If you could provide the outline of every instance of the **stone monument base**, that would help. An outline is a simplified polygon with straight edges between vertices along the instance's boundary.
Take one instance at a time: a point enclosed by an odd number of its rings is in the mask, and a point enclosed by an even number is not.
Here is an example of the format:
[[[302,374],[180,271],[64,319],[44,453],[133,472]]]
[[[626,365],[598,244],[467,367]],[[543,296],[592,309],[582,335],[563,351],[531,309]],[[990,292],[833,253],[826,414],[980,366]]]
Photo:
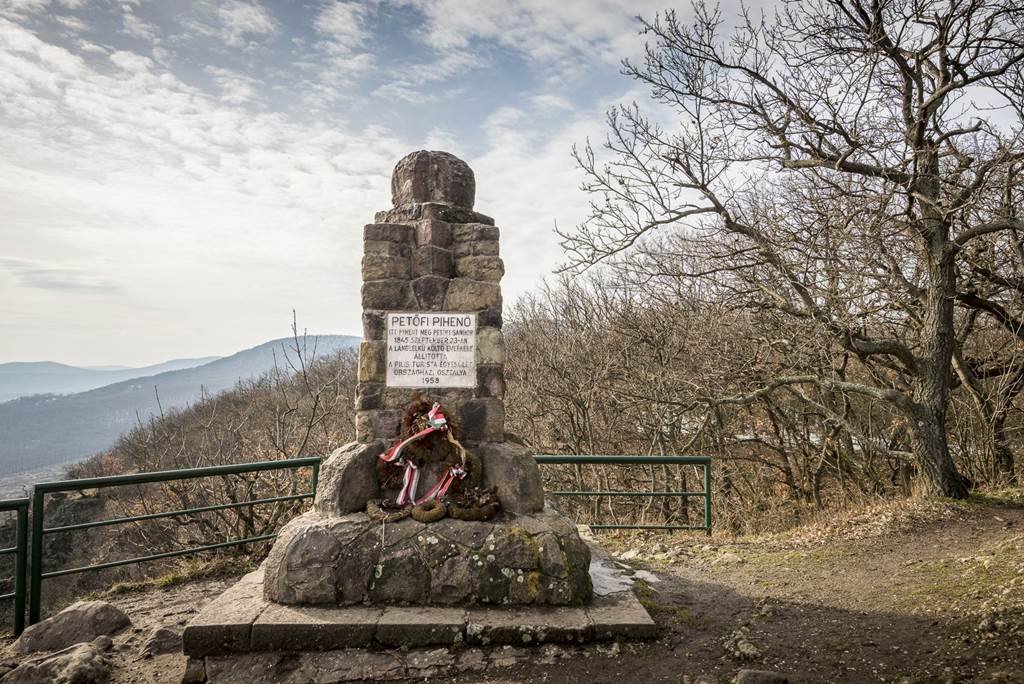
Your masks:
[[[447,518],[426,525],[411,518],[385,524],[370,519],[364,512],[339,516],[311,511],[289,522],[280,534],[266,563],[265,598],[280,604],[346,606],[370,604],[427,606],[516,605],[579,606],[590,599],[592,588],[589,574],[590,552],[572,524],[551,510],[528,515],[501,513],[490,521],[470,521]]]
[[[250,574],[205,607],[187,626],[183,635],[183,652],[190,657],[190,670],[211,684],[262,681],[272,672],[277,682],[377,681],[499,668],[509,659],[509,650],[546,645],[565,645],[653,638],[657,635],[656,625],[633,594],[628,579],[610,576],[615,572],[607,561],[595,561],[591,568],[601,587],[588,605],[572,607],[521,607],[359,606],[342,607],[288,606],[271,602],[263,596],[264,567]]]

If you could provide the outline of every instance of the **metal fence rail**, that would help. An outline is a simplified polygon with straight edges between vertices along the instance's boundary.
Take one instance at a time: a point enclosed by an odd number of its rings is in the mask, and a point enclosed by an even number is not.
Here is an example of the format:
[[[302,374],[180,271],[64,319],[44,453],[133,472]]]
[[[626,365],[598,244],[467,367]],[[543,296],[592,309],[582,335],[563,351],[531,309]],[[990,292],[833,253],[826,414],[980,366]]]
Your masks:
[[[39,621],[43,579],[123,566],[249,544],[273,539],[277,534],[266,534],[97,564],[44,571],[42,554],[43,537],[47,535],[229,509],[313,498],[316,490],[321,457],[302,458],[72,480],[47,482],[34,485],[32,497],[0,501],[0,511],[17,511],[16,546],[0,549],[0,556],[14,555],[14,591],[0,596],[0,600],[14,600],[14,630],[17,635],[24,629],[26,601],[28,608],[28,624]],[[113,518],[48,528],[44,526],[44,497],[49,494],[277,470],[304,468],[312,467],[312,487],[310,492]],[[685,501],[692,497],[704,498],[703,525],[589,524],[595,529],[701,530],[711,534],[711,457],[610,455],[545,455],[534,456],[538,464],[601,465],[691,465],[703,467],[703,491],[577,491],[563,490],[547,491],[550,497],[679,497]],[[31,528],[28,523],[31,504]]]
[[[16,536],[15,547],[0,548],[0,556],[14,555],[13,591],[0,595],[0,601],[13,600],[13,628],[15,634],[20,634],[24,627],[25,615],[25,586],[27,557],[28,513],[30,500],[26,498],[0,500],[0,511],[16,511]]]
[[[679,497],[685,501],[692,497],[704,498],[703,525],[690,525],[606,524],[587,524],[593,529],[703,530],[707,535],[711,534],[712,526],[711,503],[711,458],[698,456],[650,456],[628,455],[535,455],[535,460],[540,464],[605,465],[686,465],[702,466],[703,476],[703,491],[653,491],[649,492],[629,491],[548,491],[547,495],[563,497],[581,496],[586,497]]]
[[[281,501],[308,499],[314,497],[321,460],[319,456],[302,458],[165,471],[116,476],[49,482],[34,485],[32,499],[31,556],[29,592],[29,624],[34,624],[40,617],[42,583],[44,579],[174,557],[183,556],[216,549],[238,546],[273,539],[274,534],[235,539],[173,551],[91,565],[45,572],[43,567],[42,544],[44,535],[161,518],[174,517],[215,510],[221,510]],[[303,467],[312,467],[312,491],[307,493],[139,515],[48,528],[43,525],[44,498],[47,494],[210,477],[266,471],[294,469]]]

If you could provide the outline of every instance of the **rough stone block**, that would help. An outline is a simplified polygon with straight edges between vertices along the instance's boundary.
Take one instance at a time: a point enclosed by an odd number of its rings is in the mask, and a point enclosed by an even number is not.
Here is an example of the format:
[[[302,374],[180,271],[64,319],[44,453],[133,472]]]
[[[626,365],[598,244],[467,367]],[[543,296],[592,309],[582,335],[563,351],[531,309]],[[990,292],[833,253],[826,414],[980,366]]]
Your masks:
[[[591,623],[584,608],[526,608],[500,609],[472,608],[467,611],[467,642],[481,644],[504,644],[520,646],[543,643],[581,643],[590,640],[592,629]]]
[[[131,625],[131,620],[123,611],[107,601],[93,601],[78,601],[54,615],[27,627],[17,640],[12,644],[12,651],[20,653],[30,653],[40,651],[56,651],[67,648],[79,642],[90,641],[99,636],[111,635]]]
[[[433,218],[454,224],[459,223],[479,223],[489,225],[494,225],[494,219],[490,217],[463,207],[453,206],[441,203],[424,203],[420,205],[422,218]]]
[[[355,396],[354,407],[356,411],[381,409],[384,408],[384,385],[380,383],[360,382],[357,386]]]
[[[483,241],[491,241],[498,242],[500,235],[500,231],[497,226],[480,223],[461,223],[453,226],[453,240],[456,242]]]
[[[503,369],[503,366],[497,365],[478,365],[477,370],[477,385],[478,395],[483,398],[489,397],[500,398],[504,397],[506,387]]]
[[[642,605],[631,592],[625,591],[610,597],[595,597],[586,610],[593,626],[593,638],[597,640],[640,639],[656,638],[658,630],[655,623]]]
[[[407,257],[378,254],[365,254],[362,259],[361,266],[362,277],[364,281],[369,281],[387,279],[407,279],[411,276],[410,261]]]
[[[357,411],[355,421],[357,442],[367,443],[378,439],[390,440],[397,436],[401,425],[402,409],[371,410]]]
[[[446,276],[421,276],[412,282],[413,291],[419,308],[426,310],[442,310],[445,305],[447,292],[451,282]]]
[[[453,270],[453,257],[451,251],[447,249],[430,245],[425,245],[415,249],[412,258],[412,276],[416,278],[423,276],[440,276],[447,279],[451,277]]]
[[[446,152],[421,150],[412,153],[401,159],[396,165],[392,175],[392,202],[396,207],[408,204],[430,202],[440,202],[472,210],[475,196],[475,179],[471,169],[464,161]]]
[[[188,656],[199,657],[213,654],[242,653],[250,651],[251,626],[268,605],[262,597],[263,570],[260,569],[245,576],[237,583],[207,605],[189,622],[183,633],[183,653]]]
[[[363,240],[365,241],[410,242],[413,238],[414,233],[412,227],[406,224],[398,223],[376,223],[364,225]]]
[[[504,267],[502,259],[496,256],[464,256],[455,261],[455,272],[458,277],[463,277],[486,282],[499,282],[504,274]]]
[[[458,408],[458,416],[466,441],[486,441],[501,442],[504,438],[504,405],[500,399],[492,398],[474,398],[462,402]]]
[[[502,308],[500,304],[497,306],[488,308],[478,313],[478,325],[492,327],[500,329],[503,324]]]
[[[434,246],[447,249],[451,247],[452,241],[452,227],[450,223],[433,219],[426,219],[421,221],[417,222],[415,229],[415,244],[420,247],[427,246]]]
[[[485,282],[464,278],[455,278],[450,281],[447,293],[445,308],[451,311],[477,311],[487,309],[491,307],[500,307],[502,301],[500,284]]]
[[[295,518],[282,528],[265,563],[264,595],[267,600],[285,604],[333,604],[338,602],[337,568],[339,561],[347,556],[353,546],[367,530],[368,519],[365,513],[355,513],[343,516],[322,513],[318,510],[311,510]]]
[[[367,444],[352,442],[333,451],[321,464],[314,506],[315,510],[325,513],[341,515],[364,510],[367,500],[380,496],[376,470],[377,460],[385,448],[385,443],[380,440]]]
[[[480,365],[501,365],[505,363],[506,355],[503,335],[500,329],[492,327],[479,327],[477,333],[477,363]]]
[[[372,240],[368,240],[363,242],[363,251],[364,255],[390,256],[407,258],[411,255],[412,247],[410,243],[398,243],[386,241]]]
[[[383,341],[362,341],[359,348],[357,370],[357,378],[360,383],[368,382],[373,383],[384,383],[386,376],[386,359],[387,343]]]
[[[452,247],[454,255],[457,259],[472,256],[498,256],[499,252],[499,244],[497,240],[480,240],[476,241],[454,242]]]
[[[385,609],[377,624],[376,640],[381,644],[390,647],[412,647],[441,644],[450,644],[459,641],[464,630],[465,620],[465,609],[455,608],[427,607],[412,606],[408,607],[389,607]]]
[[[380,211],[375,214],[375,221],[379,223],[398,223],[413,222],[425,219],[434,219],[450,223],[479,223],[493,225],[495,219],[471,210],[440,203],[421,203],[419,204],[407,204],[395,207],[389,210]]]
[[[363,310],[362,319],[363,339],[368,341],[385,339],[386,331],[386,317],[384,311]]]
[[[319,651],[349,648],[364,648],[372,644],[381,610],[364,607],[352,608],[321,608],[305,606],[299,607],[276,604],[270,604],[252,625],[251,643],[253,652],[272,651]]]
[[[477,452],[483,464],[483,483],[485,487],[497,486],[499,498],[504,510],[519,514],[529,514],[542,511],[544,506],[544,491],[539,469],[529,449],[523,446],[509,442],[488,442],[478,445]]]
[[[400,279],[387,279],[365,282],[362,286],[361,293],[362,309],[371,309],[398,310],[414,308],[416,304],[409,281]]]
[[[414,542],[404,542],[391,548],[385,548],[382,552],[379,560],[375,567],[369,590],[370,602],[385,603],[409,603],[420,604],[429,602],[431,583],[431,575],[429,569],[424,565]]]

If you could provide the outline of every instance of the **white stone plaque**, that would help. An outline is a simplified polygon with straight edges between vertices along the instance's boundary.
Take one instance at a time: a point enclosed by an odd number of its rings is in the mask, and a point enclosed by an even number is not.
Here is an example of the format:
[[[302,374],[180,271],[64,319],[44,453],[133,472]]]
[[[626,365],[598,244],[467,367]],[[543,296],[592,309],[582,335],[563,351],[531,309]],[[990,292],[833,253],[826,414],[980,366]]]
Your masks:
[[[462,312],[387,312],[386,317],[387,365],[385,386],[409,388],[471,388],[477,386],[476,363],[476,346],[477,314]]]

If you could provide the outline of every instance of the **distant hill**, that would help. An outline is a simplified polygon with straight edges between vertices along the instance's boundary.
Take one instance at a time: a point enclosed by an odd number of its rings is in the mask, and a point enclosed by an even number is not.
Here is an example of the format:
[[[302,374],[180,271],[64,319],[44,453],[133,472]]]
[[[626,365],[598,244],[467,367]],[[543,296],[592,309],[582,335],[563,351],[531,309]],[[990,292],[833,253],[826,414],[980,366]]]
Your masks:
[[[221,357],[212,357],[177,359],[154,365],[137,368],[121,366],[93,367],[77,367],[54,362],[17,362],[0,364],[0,403],[35,394],[67,394],[81,392],[138,377],[151,376],[166,372],[196,367],[216,360]]]
[[[62,396],[53,394],[24,397],[0,404],[0,475],[80,460],[110,447],[120,434],[132,428],[140,420],[158,414],[160,405],[165,410],[183,407],[199,399],[203,393],[212,394],[231,388],[240,380],[257,376],[274,367],[276,361],[282,368],[287,368],[284,356],[292,341],[288,338],[273,341],[197,366],[129,379],[86,391]],[[324,335],[307,339],[309,353],[315,340],[319,357],[359,344],[359,337]]]

